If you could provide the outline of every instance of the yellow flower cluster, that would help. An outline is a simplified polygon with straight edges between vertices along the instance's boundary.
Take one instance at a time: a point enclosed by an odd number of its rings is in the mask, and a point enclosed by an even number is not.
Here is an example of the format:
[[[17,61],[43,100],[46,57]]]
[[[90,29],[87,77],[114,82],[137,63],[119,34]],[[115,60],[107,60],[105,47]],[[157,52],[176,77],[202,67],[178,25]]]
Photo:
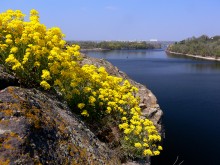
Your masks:
[[[143,155],[147,155],[151,156],[158,155],[160,154],[160,150],[162,150],[162,146],[157,146],[156,144],[161,141],[161,137],[158,133],[155,126],[153,124],[150,120],[146,119],[142,119],[138,113],[137,111],[136,113],[132,107],[130,114],[134,115],[132,116],[131,116],[130,120],[124,120],[124,117],[122,117],[122,119],[123,123],[119,124],[119,128],[124,130],[125,137],[124,138],[124,143],[130,145],[128,144],[132,145],[134,142],[134,147],[141,151]]]
[[[118,120],[118,127],[123,133],[123,145],[128,145],[142,155],[158,155],[163,148],[157,145],[161,138],[151,120],[141,118],[141,110],[139,106],[139,99],[136,95],[138,89],[130,84],[130,82],[121,78],[109,75],[103,66],[99,68],[93,65],[85,65],[81,67],[79,64],[81,57],[79,51],[80,47],[78,45],[66,46],[66,43],[63,39],[64,35],[59,28],[55,27],[48,29],[44,25],[39,22],[39,16],[37,10],[31,10],[29,23],[24,21],[24,14],[20,11],[9,10],[4,13],[0,14],[0,50],[1,62],[4,63],[16,73],[17,77],[29,84],[38,84],[46,90],[53,88],[60,91],[71,106],[83,116],[87,118],[101,118],[104,116],[109,115]]]
[[[0,14],[0,43],[1,63],[7,62],[5,63],[11,67],[20,79],[25,79],[26,83],[33,84],[40,83],[42,87],[46,89],[50,89],[53,81],[56,77],[60,77],[60,73],[65,74],[67,71],[69,66],[74,67],[75,60],[78,60],[79,55],[79,46],[75,45],[65,48],[66,43],[63,39],[64,35],[59,28],[55,27],[48,29],[44,25],[39,22],[39,16],[37,10],[31,10],[30,15],[30,21],[24,21],[24,15],[20,10],[12,11],[14,10],[9,10]],[[72,60],[71,64],[68,62]],[[65,77],[68,75],[61,75]]]

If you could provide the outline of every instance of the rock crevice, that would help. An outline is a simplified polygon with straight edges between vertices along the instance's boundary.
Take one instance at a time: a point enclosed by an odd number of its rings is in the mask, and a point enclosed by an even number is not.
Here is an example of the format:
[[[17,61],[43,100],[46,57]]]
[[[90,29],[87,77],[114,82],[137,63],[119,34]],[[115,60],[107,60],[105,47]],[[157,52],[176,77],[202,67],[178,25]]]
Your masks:
[[[18,86],[19,84],[17,79],[12,75],[7,73],[2,65],[0,63],[0,90],[1,90],[9,86]]]

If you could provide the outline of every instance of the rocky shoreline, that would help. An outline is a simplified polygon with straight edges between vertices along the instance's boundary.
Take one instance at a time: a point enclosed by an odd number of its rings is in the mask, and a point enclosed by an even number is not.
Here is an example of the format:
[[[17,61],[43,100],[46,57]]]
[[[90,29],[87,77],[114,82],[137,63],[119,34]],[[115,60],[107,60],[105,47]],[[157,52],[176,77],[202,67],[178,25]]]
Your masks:
[[[204,56],[198,55],[186,54],[182,53],[174,52],[167,50],[165,51],[168,53],[178,55],[182,55],[195,58],[207,60],[216,61],[220,61],[220,58],[216,58],[211,56],[202,57]]]

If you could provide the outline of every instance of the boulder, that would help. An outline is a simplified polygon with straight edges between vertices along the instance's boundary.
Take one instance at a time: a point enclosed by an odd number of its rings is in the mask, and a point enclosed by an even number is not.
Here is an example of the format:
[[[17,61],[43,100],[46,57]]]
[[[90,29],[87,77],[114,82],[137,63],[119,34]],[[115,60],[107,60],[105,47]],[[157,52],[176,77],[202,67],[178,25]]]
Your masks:
[[[120,164],[120,161],[117,157],[114,152],[109,149],[104,143],[100,142],[92,132],[86,127],[84,123],[77,118],[77,116],[71,113],[67,105],[51,95],[42,92],[35,89],[26,89],[18,87],[8,87],[0,91],[0,162],[8,164],[66,164],[89,164],[113,164],[111,165]]]

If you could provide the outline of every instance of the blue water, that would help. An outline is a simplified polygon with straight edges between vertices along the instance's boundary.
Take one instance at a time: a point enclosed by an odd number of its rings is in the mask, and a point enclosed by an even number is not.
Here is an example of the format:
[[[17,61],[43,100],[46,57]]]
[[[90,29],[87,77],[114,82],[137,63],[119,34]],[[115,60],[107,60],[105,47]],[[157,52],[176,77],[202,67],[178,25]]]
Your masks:
[[[160,156],[152,158],[152,165],[173,165],[176,159],[178,158],[176,165],[181,163],[183,161],[182,165],[220,165],[220,62],[198,60],[181,56],[172,56],[168,55],[162,50],[116,50],[118,51],[95,52],[87,52],[88,55],[95,57],[106,59],[123,71],[127,73],[131,78],[145,85],[156,95],[159,104],[164,113],[163,120],[166,136],[163,142],[163,150]]]

